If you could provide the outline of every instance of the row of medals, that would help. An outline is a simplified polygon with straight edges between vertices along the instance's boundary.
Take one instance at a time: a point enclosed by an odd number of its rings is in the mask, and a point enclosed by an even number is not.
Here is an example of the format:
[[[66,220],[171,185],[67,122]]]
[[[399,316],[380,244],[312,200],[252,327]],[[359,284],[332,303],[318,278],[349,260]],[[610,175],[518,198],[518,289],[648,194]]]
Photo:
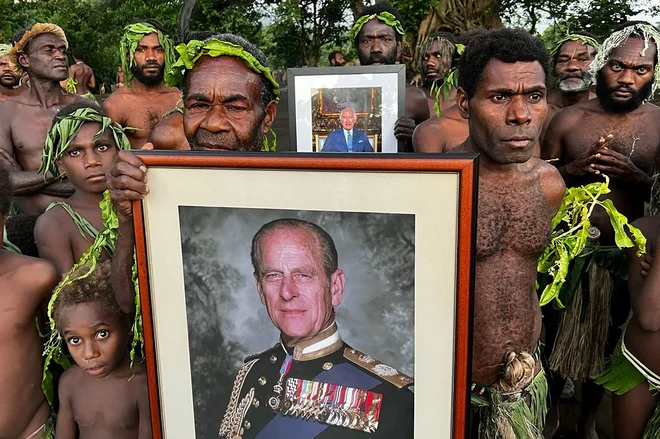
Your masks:
[[[378,395],[366,413],[362,413],[358,407],[329,407],[318,400],[307,399],[301,400],[295,397],[295,393],[286,391],[284,400],[280,403],[279,397],[270,397],[269,406],[280,406],[275,409],[285,416],[299,417],[303,419],[314,419],[319,422],[335,426],[346,427],[350,429],[363,431],[371,433],[377,430],[378,422],[375,418],[375,409],[379,402],[380,397]],[[292,378],[287,380],[287,389],[295,388],[298,380]],[[361,399],[366,399],[366,391],[360,389],[361,395]]]

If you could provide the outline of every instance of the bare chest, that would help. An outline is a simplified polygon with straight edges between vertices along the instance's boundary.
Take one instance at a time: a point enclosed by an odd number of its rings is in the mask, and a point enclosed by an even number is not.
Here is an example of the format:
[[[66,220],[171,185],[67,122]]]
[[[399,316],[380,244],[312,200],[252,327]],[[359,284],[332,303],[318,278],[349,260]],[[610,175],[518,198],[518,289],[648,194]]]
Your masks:
[[[537,257],[545,248],[549,241],[551,221],[551,212],[538,181],[530,181],[511,184],[499,182],[492,178],[485,178],[480,183],[479,189],[477,239],[477,259],[482,261],[490,257],[510,253],[514,253],[524,257]]]
[[[171,94],[164,94],[153,97],[146,95],[137,95],[126,101],[126,107],[123,112],[124,116],[125,126],[136,128],[142,130],[131,134],[141,137],[147,137],[149,133],[161,120],[165,114],[174,109],[178,100],[178,95]]]
[[[112,380],[88,378],[80,381],[84,381],[77,389],[71,400],[73,416],[81,431],[87,430],[89,432],[93,431],[112,430],[117,432],[137,429],[139,425],[139,414],[136,401],[131,390],[130,382],[117,379]]]
[[[564,163],[569,163],[577,159],[596,144],[600,138],[606,138],[610,133],[614,136],[605,146],[628,157],[640,169],[648,174],[652,173],[655,157],[660,141],[658,134],[658,121],[653,121],[644,114],[635,114],[624,119],[603,117],[596,115],[587,114],[582,119],[580,125],[583,129],[571,131],[565,136],[564,145]]]
[[[15,114],[11,122],[11,131],[14,150],[17,158],[24,170],[37,170],[42,160],[41,156],[46,138],[54,116],[57,112],[57,107],[47,109],[28,106],[22,106],[19,114]]]

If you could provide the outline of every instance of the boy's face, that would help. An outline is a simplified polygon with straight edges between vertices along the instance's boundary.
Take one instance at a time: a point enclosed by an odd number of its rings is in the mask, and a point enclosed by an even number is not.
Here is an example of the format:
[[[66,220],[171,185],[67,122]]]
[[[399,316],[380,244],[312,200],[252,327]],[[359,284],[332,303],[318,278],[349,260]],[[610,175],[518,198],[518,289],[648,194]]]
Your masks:
[[[114,312],[104,309],[102,304],[97,302],[90,302],[70,306],[63,315],[63,321],[61,327],[61,333],[68,347],[70,353],[79,367],[91,375],[97,377],[103,377],[107,376],[117,369],[128,357],[128,326],[125,320]]]
[[[97,140],[93,138],[101,128],[101,123],[84,123],[77,136],[73,139],[64,153],[57,161],[58,166],[67,176],[76,189],[89,193],[103,193],[106,189],[106,181],[105,174],[116,160],[118,152],[110,128],[106,130]]]

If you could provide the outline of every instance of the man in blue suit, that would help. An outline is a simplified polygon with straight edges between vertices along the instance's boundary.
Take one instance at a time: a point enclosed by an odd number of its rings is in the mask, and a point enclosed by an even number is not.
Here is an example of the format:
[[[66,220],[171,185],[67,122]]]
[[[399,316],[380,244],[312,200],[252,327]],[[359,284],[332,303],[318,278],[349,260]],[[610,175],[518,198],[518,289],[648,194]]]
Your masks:
[[[373,148],[370,143],[365,132],[353,128],[358,118],[353,108],[349,107],[344,107],[340,114],[340,118],[342,129],[335,130],[329,134],[322,149],[322,152],[373,152]]]

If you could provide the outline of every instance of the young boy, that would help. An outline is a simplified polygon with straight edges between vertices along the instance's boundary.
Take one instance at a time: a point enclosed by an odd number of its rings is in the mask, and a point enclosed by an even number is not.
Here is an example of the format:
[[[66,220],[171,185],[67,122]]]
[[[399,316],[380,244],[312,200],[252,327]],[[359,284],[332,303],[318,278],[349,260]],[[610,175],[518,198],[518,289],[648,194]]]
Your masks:
[[[50,409],[41,388],[43,360],[42,355],[43,346],[35,322],[35,316],[42,311],[59,279],[59,275],[49,262],[0,249],[0,438],[40,439],[44,437],[52,437],[52,427],[49,423]],[[11,188],[8,172],[0,168],[0,226],[4,225],[9,211],[11,196]]]
[[[98,264],[90,275],[62,287],[53,306],[53,315],[57,329],[76,364],[63,373],[59,386],[60,409],[57,417],[56,439],[120,438],[125,439],[152,439],[146,374],[142,364],[134,364],[131,370],[128,344],[131,319],[120,310],[109,281],[110,271],[110,260]],[[82,265],[71,274],[73,279],[89,271],[90,265]]]
[[[68,272],[90,246],[103,227],[103,223],[99,204],[106,189],[105,173],[115,161],[119,149],[127,149],[130,144],[121,127],[111,121],[96,104],[86,101],[64,107],[56,116],[46,141],[40,172],[51,172],[56,176],[64,173],[76,189],[74,193],[66,202],[53,203],[37,221],[34,234],[40,256],[52,262],[61,274]],[[102,124],[107,124],[108,128],[102,131]]]

